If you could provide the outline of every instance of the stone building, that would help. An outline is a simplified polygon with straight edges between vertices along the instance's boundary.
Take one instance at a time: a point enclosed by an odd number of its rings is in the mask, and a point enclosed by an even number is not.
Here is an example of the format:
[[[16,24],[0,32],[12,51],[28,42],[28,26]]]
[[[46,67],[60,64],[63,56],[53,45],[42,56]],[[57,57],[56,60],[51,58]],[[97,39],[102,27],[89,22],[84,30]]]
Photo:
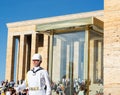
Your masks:
[[[25,79],[26,73],[28,70],[32,68],[31,56],[35,53],[39,53],[42,55],[43,59],[42,67],[48,70],[50,77],[52,82],[57,83],[69,82],[69,89],[70,95],[72,95],[74,91],[74,86],[75,81],[79,81],[80,83],[85,82],[87,91],[86,90],[86,95],[97,95],[97,93],[104,93],[104,95],[119,95],[120,89],[119,75],[120,67],[119,62],[120,64],[120,31],[119,33],[120,19],[119,13],[120,11],[120,6],[119,8],[120,1],[116,0],[115,1],[111,0],[109,2],[105,0],[105,8],[104,10],[82,13],[74,14],[54,17],[25,21],[10,23],[7,24],[8,30],[8,43],[7,48],[6,71],[6,79],[10,80],[14,80],[16,81],[21,79]],[[54,93],[51,95],[55,95]]]
[[[35,53],[40,53],[43,57],[43,62],[42,67],[46,68],[49,72],[51,78],[53,82],[57,83],[58,82],[65,78],[66,80],[70,80],[71,86],[71,90],[73,89],[72,84],[75,79],[82,81],[92,82],[90,83],[93,84],[91,87],[92,90],[96,85],[99,89],[103,86],[97,86],[99,81],[101,81],[101,83],[99,82],[102,85],[103,79],[103,20],[102,22],[103,16],[103,11],[97,11],[93,12],[83,13],[54,17],[27,21],[20,22],[10,23],[7,24],[8,28],[8,37],[7,60],[6,79],[11,80],[16,80],[25,79],[26,72],[31,68],[32,68],[31,60],[31,56]]]

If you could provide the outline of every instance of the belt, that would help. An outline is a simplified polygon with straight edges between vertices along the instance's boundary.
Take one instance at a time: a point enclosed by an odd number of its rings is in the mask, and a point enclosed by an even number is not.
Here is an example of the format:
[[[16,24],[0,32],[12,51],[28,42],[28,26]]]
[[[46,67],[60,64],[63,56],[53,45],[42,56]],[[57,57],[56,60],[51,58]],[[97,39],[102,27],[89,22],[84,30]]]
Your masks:
[[[29,90],[35,91],[36,90],[41,90],[41,88],[37,87],[29,87]]]

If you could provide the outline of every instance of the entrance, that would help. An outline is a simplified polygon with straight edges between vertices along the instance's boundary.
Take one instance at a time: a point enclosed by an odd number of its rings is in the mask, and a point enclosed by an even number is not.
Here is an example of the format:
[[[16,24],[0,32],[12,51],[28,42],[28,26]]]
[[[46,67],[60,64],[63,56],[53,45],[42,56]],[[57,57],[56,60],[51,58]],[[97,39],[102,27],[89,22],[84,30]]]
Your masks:
[[[52,43],[52,57],[51,63],[49,67],[50,69],[49,71],[51,76],[52,82],[52,95],[97,95],[97,93],[102,93],[103,75],[103,60],[102,56],[103,52],[102,50],[103,44],[102,35],[93,31],[83,30],[85,31],[79,31],[63,33],[53,34]]]

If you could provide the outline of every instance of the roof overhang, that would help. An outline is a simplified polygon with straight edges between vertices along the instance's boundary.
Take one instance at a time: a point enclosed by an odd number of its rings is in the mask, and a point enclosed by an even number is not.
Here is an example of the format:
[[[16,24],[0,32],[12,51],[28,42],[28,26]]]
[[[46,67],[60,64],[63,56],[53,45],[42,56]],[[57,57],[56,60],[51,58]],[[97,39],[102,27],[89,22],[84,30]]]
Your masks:
[[[68,20],[53,22],[44,24],[40,24],[36,25],[36,31],[42,33],[50,34],[52,31],[53,30],[58,32],[56,33],[60,33],[60,32],[68,30],[66,31],[77,31],[81,29],[82,30],[86,28],[86,26],[91,28],[89,29],[92,29],[98,32],[103,33],[103,23],[104,25],[103,21],[100,20],[95,17],[87,17],[85,18],[80,18]]]
[[[83,18],[68,20],[55,22],[44,24],[38,24],[36,27],[36,31],[44,31],[55,30],[58,29],[56,30],[60,29],[64,29],[62,28],[66,29],[64,28],[77,27],[87,25],[89,25],[93,23],[92,21],[92,17],[86,17],[88,18]]]
[[[104,18],[103,20],[104,11],[100,10],[102,11],[96,11],[90,12],[80,13],[67,15],[59,16],[54,17],[44,18],[33,20],[21,21],[19,22],[7,23],[7,27],[10,28],[15,28],[16,30],[18,29],[19,31],[22,27],[29,26],[33,26],[33,29],[35,32],[44,33],[50,34],[51,31],[57,32],[66,31],[64,32],[69,31],[78,31],[82,29],[85,29],[87,25],[87,29],[89,25],[90,27],[90,28],[94,26],[95,26],[95,29],[98,28],[98,30],[102,30],[103,32],[103,28]]]

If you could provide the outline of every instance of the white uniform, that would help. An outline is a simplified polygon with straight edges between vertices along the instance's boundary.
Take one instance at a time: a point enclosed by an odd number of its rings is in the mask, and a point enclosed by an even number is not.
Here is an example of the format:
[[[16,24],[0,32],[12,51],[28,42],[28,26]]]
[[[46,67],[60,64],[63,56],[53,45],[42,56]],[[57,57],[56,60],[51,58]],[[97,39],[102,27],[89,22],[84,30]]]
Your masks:
[[[23,84],[18,87],[20,91],[21,90],[22,90],[26,87],[28,87],[29,91],[29,95],[50,95],[51,94],[51,90],[49,78],[47,71],[43,69],[40,67],[36,67],[32,69],[33,70],[28,71],[26,80]],[[46,86],[46,90],[45,88]]]
[[[79,91],[78,95],[84,95],[84,91]]]
[[[11,92],[10,91],[6,91],[6,94],[4,95],[11,95]]]

